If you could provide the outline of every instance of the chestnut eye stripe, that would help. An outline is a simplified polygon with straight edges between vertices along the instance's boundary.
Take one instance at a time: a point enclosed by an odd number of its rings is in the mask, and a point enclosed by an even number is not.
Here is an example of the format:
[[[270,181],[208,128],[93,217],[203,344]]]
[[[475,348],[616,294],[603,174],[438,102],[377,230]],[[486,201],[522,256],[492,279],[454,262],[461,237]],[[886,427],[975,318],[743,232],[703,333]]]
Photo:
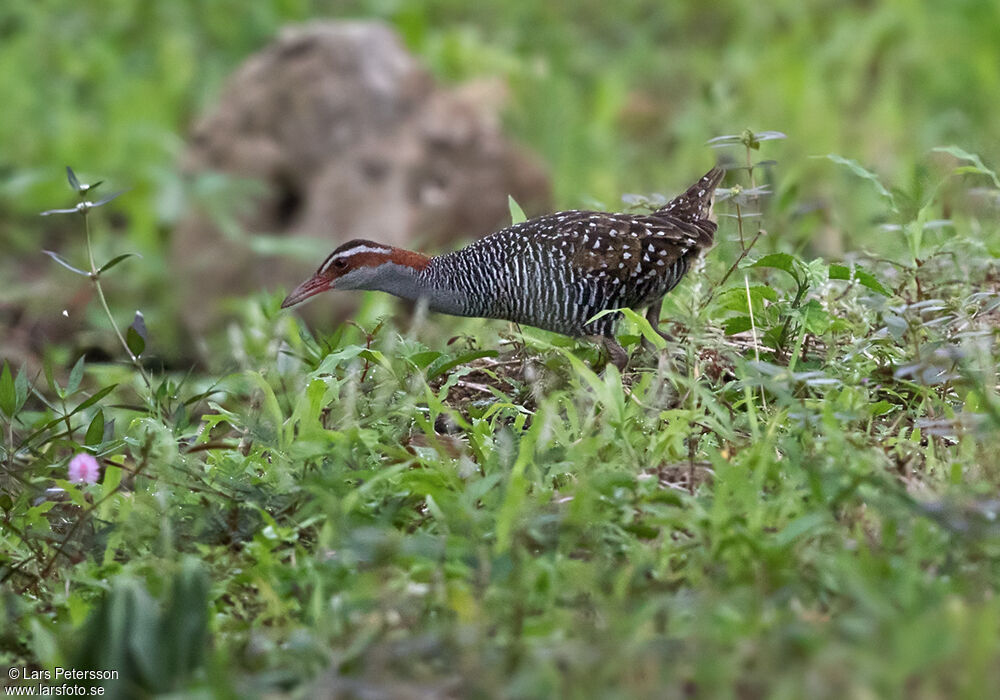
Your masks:
[[[392,252],[391,248],[375,245],[362,244],[345,249],[342,248],[335,251],[327,258],[319,269],[318,273],[324,273],[329,271],[337,261],[344,261],[357,255],[371,253],[388,255]]]

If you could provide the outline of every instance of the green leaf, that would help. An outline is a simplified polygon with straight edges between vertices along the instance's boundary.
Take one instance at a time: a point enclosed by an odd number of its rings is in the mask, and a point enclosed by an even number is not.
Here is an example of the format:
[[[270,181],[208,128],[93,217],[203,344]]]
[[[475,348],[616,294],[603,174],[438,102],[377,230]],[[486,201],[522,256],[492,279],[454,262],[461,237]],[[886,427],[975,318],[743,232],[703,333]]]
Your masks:
[[[518,455],[508,477],[504,495],[496,516],[494,554],[503,554],[510,550],[518,527],[525,519],[523,511],[530,485],[525,473],[527,466],[531,463],[540,430],[541,421],[535,421],[522,437],[519,446]],[[571,354],[567,352],[567,357],[572,358]]]
[[[69,415],[69,417],[93,405],[99,401],[112,391],[118,384],[111,384],[101,389],[77,406]]]
[[[886,198],[889,202],[893,211],[898,211],[894,196],[881,182],[875,174],[862,166],[857,161],[834,154],[828,154],[825,156],[816,156],[823,157],[837,164],[845,166],[849,169],[856,175],[871,182],[880,195]]]
[[[455,367],[485,357],[495,357],[498,355],[497,351],[491,350],[476,350],[461,354],[454,358],[447,358],[447,356],[443,356],[429,365],[427,372],[427,377],[428,381],[446,373]]]
[[[94,446],[98,445],[103,441],[105,421],[102,409],[98,409],[93,418],[86,432],[84,442],[85,446]]]
[[[117,256],[106,263],[98,269],[98,275],[110,269],[129,257],[142,257],[136,253],[126,253],[121,255]]]
[[[727,335],[733,335],[747,331],[752,328],[751,320],[749,316],[739,316],[725,320],[724,331]]]
[[[123,471],[120,467],[109,464],[104,469],[102,485],[102,496],[107,497],[116,489],[121,482]]]
[[[718,309],[743,313],[748,313],[748,305],[747,301],[748,291],[746,287],[732,287],[719,294],[715,303]],[[762,313],[764,309],[764,301],[777,302],[778,294],[774,288],[763,285],[750,285],[749,290],[749,296],[753,303],[755,313]]]
[[[831,264],[829,267],[829,278],[835,280],[853,280],[870,289],[880,294],[887,296],[891,296],[892,292],[882,285],[872,274],[857,266],[853,266],[849,267],[841,264]]]
[[[852,279],[852,270],[847,266],[839,264],[831,264],[828,271],[829,279],[834,280],[844,280],[846,281]]]
[[[136,359],[141,356],[145,348],[145,341],[133,325],[126,330],[126,344],[129,350]]]
[[[84,371],[85,356],[81,355],[80,357],[74,365],[70,373],[68,383],[66,389],[66,396],[71,395],[77,391],[81,383]]]
[[[803,266],[808,285],[812,288],[818,287],[826,282],[828,278],[828,266],[824,260],[820,258],[816,258]]]
[[[31,443],[36,437],[41,435],[54,426],[62,422],[99,401],[112,391],[118,384],[113,384],[103,388],[90,397],[85,400],[70,412],[64,416],[60,416],[39,427],[24,440],[25,444]]]
[[[823,309],[821,304],[816,299],[811,300],[801,308],[803,327],[810,333],[817,335],[821,335],[828,330],[832,322],[831,316]]]
[[[988,175],[992,180],[996,187],[1000,189],[1000,180],[996,172],[986,167],[980,157],[957,146],[953,145],[950,146],[933,148],[932,151],[946,153],[954,157],[959,160],[970,162],[973,166],[967,166],[956,169],[956,172],[965,173],[974,173]]]
[[[90,277],[90,273],[75,267],[55,252],[47,250],[43,250],[42,252],[70,271],[85,277]]]
[[[66,397],[62,389],[55,380],[52,365],[52,360],[47,354],[43,359],[43,370],[49,390],[61,397],[62,398]]]
[[[90,208],[95,208],[103,205],[113,200],[122,194],[123,194],[128,190],[121,190],[105,197],[92,204]]]
[[[527,219],[522,209],[512,196],[508,195],[508,203],[512,221],[512,226],[526,221]]]
[[[785,547],[802,537],[814,535],[827,528],[829,523],[829,516],[824,512],[811,512],[794,519],[773,537],[775,544],[780,547]]]
[[[393,372],[392,364],[385,354],[377,350],[363,349],[358,353],[358,357],[366,360],[382,367],[391,373]]]
[[[14,380],[16,404],[15,412],[19,411],[26,403],[29,392],[29,387],[27,374],[23,365],[16,375]]]
[[[143,314],[137,310],[132,323],[126,333],[126,343],[130,351],[137,359],[145,349],[148,336]]]
[[[656,331],[645,317],[628,308],[624,308],[620,310],[626,319],[637,325],[643,337],[659,351],[664,349],[668,346],[666,340]]]
[[[751,267],[764,267],[782,270],[791,275],[798,284],[799,281],[798,272],[796,268],[796,259],[792,255],[785,253],[776,253],[763,256],[751,265]]]
[[[892,411],[895,407],[893,404],[883,399],[870,405],[869,408],[870,415],[875,416],[880,416]]]
[[[80,184],[78,179],[74,172],[70,166],[66,166],[67,178],[70,185],[73,190],[77,192],[81,190]]]
[[[424,369],[440,358],[447,356],[439,351],[429,350],[418,352],[408,358],[418,369]]]
[[[9,419],[13,419],[16,412],[17,404],[16,390],[8,362],[4,362],[2,370],[0,370],[0,411]]]

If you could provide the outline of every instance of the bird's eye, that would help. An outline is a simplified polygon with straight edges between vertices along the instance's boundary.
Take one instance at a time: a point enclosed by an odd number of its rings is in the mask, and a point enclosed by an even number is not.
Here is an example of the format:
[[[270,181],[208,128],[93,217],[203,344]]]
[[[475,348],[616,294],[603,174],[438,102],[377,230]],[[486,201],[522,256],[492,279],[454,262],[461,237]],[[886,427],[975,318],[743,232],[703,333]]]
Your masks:
[[[334,269],[342,270],[346,269],[347,265],[346,261],[342,259],[338,259],[333,262]]]

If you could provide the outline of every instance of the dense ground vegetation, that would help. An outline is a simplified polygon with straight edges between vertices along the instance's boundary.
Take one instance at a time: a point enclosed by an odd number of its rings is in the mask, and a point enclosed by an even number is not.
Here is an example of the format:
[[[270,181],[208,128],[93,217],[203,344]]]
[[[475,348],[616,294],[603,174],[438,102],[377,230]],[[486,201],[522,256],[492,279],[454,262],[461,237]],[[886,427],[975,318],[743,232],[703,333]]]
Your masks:
[[[159,371],[156,320],[169,304],[162,238],[188,203],[226,191],[183,181],[174,172],[177,139],[229,70],[282,24],[330,9],[308,3],[137,4],[108,1],[87,8],[10,3],[0,10],[0,67],[0,92],[11,97],[0,127],[0,219],[9,295],[21,299],[37,288],[13,272],[17,260],[59,239],[62,258],[84,276],[51,264],[55,289],[93,286],[89,326],[118,363],[81,360],[78,346],[48,347],[38,374],[5,362],[0,371],[0,663],[25,670],[64,666],[118,669],[111,693],[201,692],[243,696],[277,692],[355,696],[979,697],[1000,685],[1000,418],[996,343],[1000,304],[996,101],[1000,78],[992,36],[1000,10],[985,3],[773,3],[766,7],[724,2],[712,10],[640,2],[583,4],[572,12],[541,3],[356,2],[350,15],[387,17],[444,80],[502,73],[511,85],[510,127],[548,159],[562,206],[617,205],[622,192],[676,189],[708,165],[710,138],[732,166],[778,161],[731,171],[720,199],[719,244],[663,305],[672,342],[663,343],[640,317],[627,318],[621,339],[634,353],[625,374],[603,365],[595,349],[565,338],[495,322],[432,317],[412,323],[393,321],[391,301],[371,294],[353,324],[313,333],[278,308],[281,292],[245,300],[215,369],[193,372]],[[66,161],[133,190],[88,213],[35,218],[39,211],[77,204],[59,182]],[[70,482],[68,464],[80,452],[99,458],[100,482]],[[99,200],[115,190],[104,184],[81,199]],[[643,334],[659,344],[656,353],[639,348]],[[745,125],[787,133],[755,135]]]

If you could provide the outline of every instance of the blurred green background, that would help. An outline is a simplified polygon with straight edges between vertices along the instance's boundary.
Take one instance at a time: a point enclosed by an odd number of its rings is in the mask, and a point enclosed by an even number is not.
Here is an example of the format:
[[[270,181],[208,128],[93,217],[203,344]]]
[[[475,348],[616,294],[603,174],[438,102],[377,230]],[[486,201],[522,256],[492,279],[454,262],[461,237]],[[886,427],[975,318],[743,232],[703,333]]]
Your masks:
[[[505,118],[513,136],[539,153],[551,169],[558,207],[618,203],[622,192],[676,191],[710,161],[706,140],[746,128],[782,130],[789,138],[766,153],[779,161],[781,187],[826,212],[783,232],[793,246],[809,239],[822,224],[832,224],[850,239],[874,212],[863,205],[825,211],[825,202],[872,199],[869,190],[827,163],[807,156],[832,152],[854,159],[897,182],[919,181],[930,147],[955,143],[994,163],[1000,155],[1000,122],[994,117],[1000,96],[1000,4],[976,0],[861,2],[779,0],[771,3],[642,1],[556,3],[377,0],[330,2],[283,0],[256,2],[180,0],[156,3],[103,0],[89,2],[8,0],[0,8],[0,231],[6,250],[3,274],[13,279],[17,256],[32,255],[70,222],[38,220],[37,211],[69,202],[61,166],[132,189],[117,205],[119,230],[148,260],[140,275],[164,275],[161,246],[194,195],[177,174],[176,161],[193,120],[212,105],[227,75],[286,24],[317,18],[381,18],[394,26],[443,82],[483,76],[503,76],[512,90]],[[14,286],[6,294],[27,294],[29,288]]]

